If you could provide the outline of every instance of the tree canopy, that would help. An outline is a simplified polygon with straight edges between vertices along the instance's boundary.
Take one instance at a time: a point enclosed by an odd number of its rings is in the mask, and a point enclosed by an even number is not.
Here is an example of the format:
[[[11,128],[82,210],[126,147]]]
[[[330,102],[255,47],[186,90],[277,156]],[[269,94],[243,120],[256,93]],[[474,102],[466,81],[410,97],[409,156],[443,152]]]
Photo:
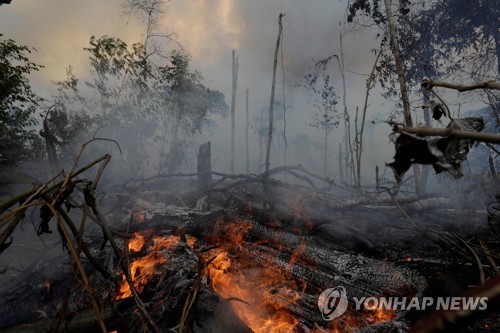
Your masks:
[[[451,77],[454,80],[479,82],[499,79],[500,59],[500,34],[498,26],[498,17],[500,17],[500,8],[496,0],[450,0],[418,1],[400,0],[395,12],[399,43],[405,78],[411,86],[418,87],[421,80],[427,78],[439,80]],[[348,22],[355,22],[357,17],[363,16],[372,19],[373,23],[381,27],[380,39],[382,48],[385,52],[378,68],[379,82],[385,90],[385,97],[397,97],[395,67],[390,55],[388,35],[384,34],[386,21],[382,0],[355,0],[348,4]],[[498,113],[500,105],[499,97],[489,93],[483,93],[485,101]]]
[[[29,81],[28,76],[31,72],[40,70],[43,66],[31,62],[28,55],[35,50],[23,45],[17,45],[16,42],[10,39],[3,39],[0,33],[0,165],[11,165],[20,161],[36,157],[43,152],[40,138],[36,133],[34,126],[37,122],[35,115],[41,99],[32,90]]]

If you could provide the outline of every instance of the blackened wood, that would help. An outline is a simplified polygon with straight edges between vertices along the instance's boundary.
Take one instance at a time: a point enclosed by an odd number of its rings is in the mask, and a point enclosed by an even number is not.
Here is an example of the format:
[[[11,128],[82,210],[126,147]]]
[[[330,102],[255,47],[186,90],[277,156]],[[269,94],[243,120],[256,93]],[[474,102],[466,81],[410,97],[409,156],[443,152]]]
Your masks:
[[[198,186],[200,191],[207,191],[212,185],[212,181],[211,158],[211,145],[210,141],[201,144],[199,149],[197,169],[198,173]]]

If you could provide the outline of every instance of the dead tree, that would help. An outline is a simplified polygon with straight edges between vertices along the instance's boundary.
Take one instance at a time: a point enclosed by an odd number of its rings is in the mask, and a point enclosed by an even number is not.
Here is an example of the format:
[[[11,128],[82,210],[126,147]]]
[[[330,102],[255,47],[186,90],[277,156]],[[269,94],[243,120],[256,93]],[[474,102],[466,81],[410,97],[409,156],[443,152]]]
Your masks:
[[[210,140],[200,145],[198,157],[197,167],[198,177],[198,184],[199,190],[203,192],[211,188],[212,184],[211,156],[211,145]]]
[[[269,110],[269,120],[268,137],[266,154],[265,167],[265,171],[266,175],[269,171],[270,163],[270,154],[272,142],[273,126],[273,113],[275,90],[276,76],[276,72],[278,57],[279,50],[280,46],[283,27],[282,24],[282,19],[284,14],[280,13],[278,22],[279,28],[275,51],[273,66],[273,74],[272,83],[271,96]]]
[[[247,175],[249,172],[249,90],[247,87],[246,92],[246,120],[245,139],[245,143],[246,161],[246,171]]]
[[[344,118],[344,131],[345,129],[344,138],[345,164],[345,180],[347,184],[350,174],[348,170],[353,168],[353,165],[349,165],[349,156],[353,157],[352,156],[352,150],[350,130],[350,123],[349,114],[347,108],[346,88],[345,75],[344,63],[343,48],[343,35],[341,31],[340,36],[340,61],[338,58],[340,70],[342,78],[343,88],[343,96]],[[341,171],[341,178],[344,182],[344,176]]]
[[[403,106],[404,117],[406,126],[411,127],[413,126],[412,118],[411,115],[410,104],[408,96],[402,61],[401,60],[395,25],[392,14],[391,5],[391,0],[384,0],[385,5],[387,22],[387,26],[389,31],[390,43],[391,48],[394,58],[399,82],[401,91],[401,95]],[[417,195],[421,194],[420,193],[420,171],[417,165],[413,165],[414,176],[415,180],[415,187]]]
[[[363,139],[363,135],[367,109],[368,107],[368,103],[369,93],[375,79],[375,72],[378,61],[382,51],[379,51],[376,58],[371,72],[367,81],[367,87],[361,122],[359,132],[356,138],[356,143],[358,146],[356,150],[356,160],[357,164],[356,169],[356,186],[359,190],[361,187],[361,162]]]
[[[235,148],[235,111],[236,97],[237,89],[238,67],[239,69],[238,59],[235,55],[235,49],[232,52],[232,88],[231,111],[231,152],[230,173],[234,173]]]

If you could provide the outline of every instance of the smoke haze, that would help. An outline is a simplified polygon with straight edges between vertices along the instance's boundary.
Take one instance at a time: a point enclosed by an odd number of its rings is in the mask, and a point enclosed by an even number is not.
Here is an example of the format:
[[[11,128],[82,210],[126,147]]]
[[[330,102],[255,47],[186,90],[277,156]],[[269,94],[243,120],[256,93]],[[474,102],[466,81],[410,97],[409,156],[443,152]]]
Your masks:
[[[244,172],[245,89],[249,89],[250,121],[269,108],[273,58],[278,29],[278,14],[284,13],[283,59],[284,75],[278,62],[276,101],[282,101],[284,97],[287,108],[287,140],[289,144],[305,138],[310,141],[300,150],[290,149],[287,164],[300,163],[320,171],[318,161],[321,157],[322,132],[309,127],[315,108],[307,101],[311,98],[305,88],[296,86],[304,83],[304,76],[314,60],[320,60],[334,54],[340,55],[339,33],[345,29],[339,24],[345,21],[346,3],[341,1],[319,0],[310,1],[290,0],[268,1],[219,0],[215,1],[198,0],[186,1],[172,0],[162,21],[161,33],[175,33],[175,38],[192,57],[192,67],[202,71],[206,87],[223,92],[229,105],[231,93],[231,52],[234,48],[239,59],[238,90],[236,112],[236,172]],[[83,82],[90,80],[88,54],[82,49],[87,46],[90,36],[115,36],[130,44],[144,40],[144,25],[136,18],[123,15],[122,0],[101,1],[91,0],[83,2],[58,0],[35,2],[24,0],[13,0],[11,4],[0,6],[0,33],[20,44],[36,47],[39,51],[31,55],[32,60],[46,67],[31,77],[36,93],[48,98],[56,93],[52,81],[64,80],[67,66],[72,66],[74,74]],[[365,30],[349,32],[344,38],[344,50],[346,77],[347,105],[352,121],[357,106],[362,108],[366,86],[366,76],[372,68],[375,57],[370,50],[377,47],[376,31]],[[383,166],[392,157],[393,149],[388,143],[389,125],[379,123],[385,120],[392,106],[384,105],[377,88],[371,92],[365,139],[367,144],[363,157],[366,176],[372,179],[375,165]],[[230,132],[229,120],[219,120],[218,130],[196,137],[197,143],[209,139],[213,141],[214,169],[228,172],[228,155]],[[329,176],[338,177],[338,147],[344,131],[342,122],[330,135]],[[341,111],[343,90],[338,66],[334,59],[329,67],[330,75],[338,97],[337,111]],[[251,172],[259,172],[257,137],[251,128]],[[284,163],[284,156],[273,155],[272,165],[276,166]],[[277,130],[283,130],[284,121],[276,122]],[[171,41],[166,48],[177,48],[177,44]],[[380,124],[373,126],[371,119]]]

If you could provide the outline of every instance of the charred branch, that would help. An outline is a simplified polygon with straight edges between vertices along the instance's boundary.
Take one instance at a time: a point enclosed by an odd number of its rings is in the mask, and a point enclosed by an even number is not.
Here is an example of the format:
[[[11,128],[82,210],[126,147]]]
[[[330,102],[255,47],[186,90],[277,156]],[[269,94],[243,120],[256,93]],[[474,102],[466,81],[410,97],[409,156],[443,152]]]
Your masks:
[[[421,86],[429,90],[435,87],[442,87],[456,90],[460,92],[463,92],[472,90],[481,89],[500,90],[500,82],[492,80],[480,83],[472,84],[457,84],[428,80],[422,80]]]

